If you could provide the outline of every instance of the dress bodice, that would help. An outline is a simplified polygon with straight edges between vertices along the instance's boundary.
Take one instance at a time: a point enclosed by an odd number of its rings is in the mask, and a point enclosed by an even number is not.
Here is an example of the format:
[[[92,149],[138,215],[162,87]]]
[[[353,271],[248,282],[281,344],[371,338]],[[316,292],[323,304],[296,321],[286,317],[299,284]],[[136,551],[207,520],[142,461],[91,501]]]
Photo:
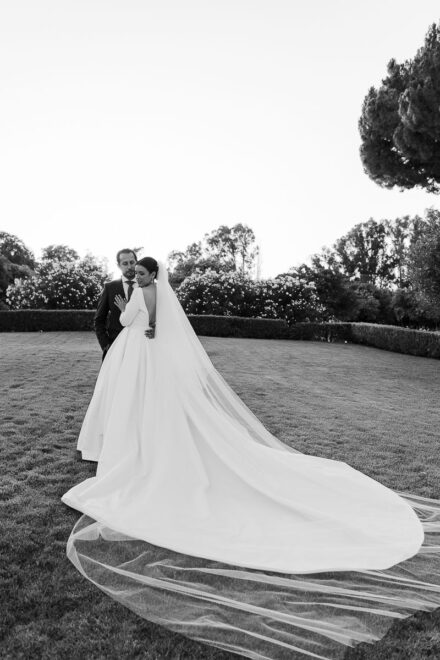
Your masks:
[[[120,318],[120,323],[124,326],[132,328],[141,328],[143,331],[149,327],[149,314],[145,302],[144,296],[141,288],[139,287],[133,290],[133,292],[124,312],[121,313]]]

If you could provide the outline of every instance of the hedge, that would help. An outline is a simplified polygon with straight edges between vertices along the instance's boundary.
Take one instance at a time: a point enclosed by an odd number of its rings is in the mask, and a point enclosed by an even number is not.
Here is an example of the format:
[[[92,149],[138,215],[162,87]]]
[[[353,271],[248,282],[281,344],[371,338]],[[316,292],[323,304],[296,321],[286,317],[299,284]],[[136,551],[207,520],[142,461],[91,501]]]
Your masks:
[[[285,321],[268,319],[227,316],[196,315],[188,317],[196,333],[204,336],[280,339],[325,341],[329,342],[342,341],[373,346],[381,349],[413,355],[440,359],[440,332],[417,330],[399,327],[366,323],[298,323],[289,327]],[[0,332],[47,331],[60,331],[65,330],[76,331],[93,330],[94,310],[28,310],[6,311],[0,310]]]
[[[289,338],[296,340],[308,340],[334,342],[341,341],[352,341],[351,326],[354,324],[348,323],[336,322],[332,323],[328,322],[302,322],[291,326],[289,329]]]
[[[0,310],[0,332],[54,331],[76,331],[93,330],[94,310],[50,310],[39,309],[35,310]]]
[[[203,315],[187,315],[197,335],[205,336],[230,337],[255,338],[276,339],[284,339],[289,338],[289,326],[284,320],[227,316]]]
[[[94,310],[0,310],[0,332],[53,331],[76,331],[93,330]],[[287,338],[289,331],[287,322],[280,320],[226,316],[203,315],[195,316],[188,315],[188,318],[197,334],[207,336],[254,338]]]
[[[354,343],[363,344],[376,347],[382,349],[411,355],[435,358],[440,360],[440,332],[418,330],[386,325],[379,325],[368,323],[352,323],[352,340]]]
[[[397,326],[384,325],[369,323],[336,323],[299,323],[290,327],[289,338],[301,340],[342,341],[367,345],[390,351],[419,356],[440,359],[440,332],[410,329]]]

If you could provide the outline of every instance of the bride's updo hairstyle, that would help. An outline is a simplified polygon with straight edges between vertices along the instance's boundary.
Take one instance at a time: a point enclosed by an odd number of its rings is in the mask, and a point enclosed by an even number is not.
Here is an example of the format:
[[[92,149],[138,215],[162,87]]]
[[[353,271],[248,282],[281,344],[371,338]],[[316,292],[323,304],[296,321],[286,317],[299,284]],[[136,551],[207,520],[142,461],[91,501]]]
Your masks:
[[[151,275],[154,271],[155,275],[155,279],[157,279],[158,273],[159,268],[158,263],[154,258],[150,257],[144,257],[136,262],[136,265],[143,266],[141,267],[145,268]]]

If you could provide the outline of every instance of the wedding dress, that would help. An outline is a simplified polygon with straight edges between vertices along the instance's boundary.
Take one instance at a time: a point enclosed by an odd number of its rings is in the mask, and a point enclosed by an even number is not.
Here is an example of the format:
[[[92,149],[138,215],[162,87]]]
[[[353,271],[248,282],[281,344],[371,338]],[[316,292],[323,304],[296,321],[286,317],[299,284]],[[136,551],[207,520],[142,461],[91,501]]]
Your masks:
[[[440,581],[432,578],[438,567],[439,502],[397,494],[342,462],[301,454],[273,437],[235,394],[216,371],[192,329],[169,284],[165,267],[160,263],[157,284],[157,330],[153,341],[144,336],[150,322],[141,287],[135,290],[120,319],[124,327],[103,362],[77,444],[83,459],[97,461],[97,475],[73,487],[61,499],[84,514],[74,529],[68,543],[68,556],[82,573],[110,595],[143,616],[196,639],[253,658],[292,658],[294,653],[316,657],[338,657],[344,644],[377,640],[396,617],[406,616],[414,610],[440,607]]]

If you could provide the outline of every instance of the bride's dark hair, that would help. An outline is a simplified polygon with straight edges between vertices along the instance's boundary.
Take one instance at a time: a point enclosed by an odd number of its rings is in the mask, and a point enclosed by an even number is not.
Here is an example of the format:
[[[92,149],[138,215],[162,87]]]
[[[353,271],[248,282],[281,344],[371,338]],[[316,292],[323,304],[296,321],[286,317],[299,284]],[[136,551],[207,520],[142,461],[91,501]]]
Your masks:
[[[144,257],[136,262],[136,265],[139,265],[145,268],[150,274],[154,272],[156,273],[155,277],[157,280],[158,272],[159,268],[158,263],[154,258],[150,257]]]

